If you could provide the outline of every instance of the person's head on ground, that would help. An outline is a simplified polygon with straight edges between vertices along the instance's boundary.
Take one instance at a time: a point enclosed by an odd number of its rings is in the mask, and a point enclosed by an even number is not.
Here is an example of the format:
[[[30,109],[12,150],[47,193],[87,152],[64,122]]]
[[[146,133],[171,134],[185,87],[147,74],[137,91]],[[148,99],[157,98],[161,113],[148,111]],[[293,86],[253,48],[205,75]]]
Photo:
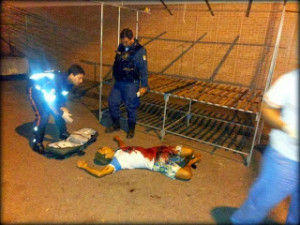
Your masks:
[[[105,146],[101,148],[95,153],[95,162],[96,162],[103,165],[107,164],[111,161],[114,156],[115,153],[113,149],[106,146]]]
[[[124,28],[120,34],[121,42],[125,47],[127,47],[131,46],[134,42],[133,32],[130,29],[126,28],[125,30]]]
[[[68,80],[75,86],[79,86],[83,81],[83,76],[84,78],[85,73],[83,69],[80,65],[76,64],[73,64],[67,71],[68,76]]]

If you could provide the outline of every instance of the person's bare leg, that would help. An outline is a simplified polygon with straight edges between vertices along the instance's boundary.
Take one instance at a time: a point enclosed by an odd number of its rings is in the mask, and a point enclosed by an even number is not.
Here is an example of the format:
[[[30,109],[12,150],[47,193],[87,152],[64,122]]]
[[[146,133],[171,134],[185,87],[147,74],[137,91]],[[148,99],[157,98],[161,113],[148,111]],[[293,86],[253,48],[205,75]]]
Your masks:
[[[176,178],[177,178],[185,180],[190,180],[192,177],[192,173],[191,166],[195,163],[201,160],[201,155],[195,155],[195,158],[191,159],[185,167],[181,168],[177,171],[176,176],[175,174]]]
[[[127,145],[121,140],[119,136],[115,136],[114,139],[118,144],[118,147],[121,148],[127,147]]]
[[[191,149],[186,147],[182,147],[181,150],[180,156],[183,158],[185,158],[192,157],[192,156],[194,153],[195,152]]]
[[[202,157],[200,153],[195,153],[194,150],[191,149],[186,147],[182,147],[181,150],[180,157],[183,158],[191,159],[194,155],[194,159],[196,157],[201,159],[201,157]]]

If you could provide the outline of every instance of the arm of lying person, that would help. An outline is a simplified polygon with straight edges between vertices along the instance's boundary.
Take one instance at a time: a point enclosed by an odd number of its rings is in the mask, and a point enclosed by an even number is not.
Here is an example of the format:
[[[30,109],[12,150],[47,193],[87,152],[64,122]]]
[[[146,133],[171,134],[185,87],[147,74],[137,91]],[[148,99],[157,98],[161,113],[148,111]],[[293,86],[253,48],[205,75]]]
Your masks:
[[[121,148],[125,148],[127,145],[121,140],[119,136],[115,136],[114,139],[118,144],[118,147]]]
[[[93,168],[88,165],[86,161],[78,161],[77,166],[77,167],[82,169],[86,171],[92,175],[97,177],[100,178],[113,173],[114,172],[114,168],[112,166],[108,165],[99,170]]]

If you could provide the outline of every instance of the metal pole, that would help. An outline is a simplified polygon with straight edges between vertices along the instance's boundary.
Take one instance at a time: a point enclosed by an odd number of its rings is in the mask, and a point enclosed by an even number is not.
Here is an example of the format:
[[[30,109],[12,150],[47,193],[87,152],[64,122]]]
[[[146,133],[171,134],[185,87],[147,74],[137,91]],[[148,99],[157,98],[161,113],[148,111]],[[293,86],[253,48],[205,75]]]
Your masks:
[[[100,82],[99,91],[100,89],[99,98],[99,123],[101,122],[102,116],[102,84],[103,86],[102,82],[103,64],[103,10],[104,6],[102,2],[101,7],[101,11],[100,28],[100,70],[99,68],[100,73],[100,77],[99,84]]]
[[[105,2],[93,1],[95,0],[89,0],[89,1],[94,3],[97,4],[103,4],[115,7],[119,7],[125,9],[135,11],[139,11],[143,13],[149,14],[150,15],[151,13],[149,11],[141,10],[135,8],[131,8],[126,6],[114,4],[107,2],[103,3]]]
[[[257,140],[257,144],[260,144],[263,131],[264,123],[264,122],[261,118],[261,125],[259,129],[258,139]]]
[[[121,9],[122,8],[118,7],[118,47],[120,43],[120,17]]]
[[[190,123],[191,116],[191,112],[192,100],[190,100],[189,103],[189,107],[187,115],[187,127],[189,127]]]
[[[284,4],[281,17],[279,26],[278,31],[278,32],[275,45],[273,54],[270,67],[266,84],[264,91],[264,93],[268,90],[272,80],[273,73],[275,68],[279,45],[282,31],[284,19],[285,13],[286,4]]]
[[[247,157],[247,166],[249,166],[251,161],[254,147],[256,140],[257,133],[259,125],[261,114],[260,112],[257,116],[257,120],[254,134],[251,147],[249,155]]]
[[[139,23],[139,11],[137,11],[136,14],[136,39],[138,39],[138,35]]]
[[[162,141],[165,135],[165,123],[167,115],[167,106],[169,99],[170,94],[165,94],[164,97],[165,104],[164,107],[164,113],[163,120],[163,124],[161,132],[161,139]]]
[[[276,41],[273,54],[271,63],[267,80],[266,85],[264,91],[264,93],[268,90],[271,83],[276,63],[276,60],[278,52],[281,35],[282,31],[285,13],[286,4],[286,0],[284,3],[284,6],[282,12],[280,22],[277,35]],[[261,113],[259,113],[258,116],[255,130],[252,144],[249,156],[247,158],[247,166],[249,166],[251,161],[253,149],[255,144],[257,133],[261,115]]]
[[[28,57],[28,16],[26,13],[25,18],[25,22],[26,36],[26,57]]]

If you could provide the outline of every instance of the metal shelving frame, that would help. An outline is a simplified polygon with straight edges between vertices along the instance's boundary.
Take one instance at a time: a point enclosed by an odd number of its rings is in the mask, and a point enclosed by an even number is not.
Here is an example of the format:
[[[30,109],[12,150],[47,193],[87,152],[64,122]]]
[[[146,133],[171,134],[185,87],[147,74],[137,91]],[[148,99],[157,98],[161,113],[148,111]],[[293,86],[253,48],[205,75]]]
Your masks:
[[[248,167],[251,162],[254,146],[257,140],[260,140],[261,130],[259,136],[258,134],[259,126],[262,130],[261,119],[261,114],[260,110],[255,111],[239,109],[234,106],[226,106],[196,99],[173,94],[173,91],[169,92],[161,92],[154,89],[149,92],[163,96],[163,105],[144,102],[142,104],[139,111],[145,113],[138,122],[138,124],[154,129],[160,130],[161,140],[167,133],[179,136],[213,146],[216,148],[220,148],[234,152],[246,157],[245,163]],[[254,130],[253,136],[249,152],[242,152],[241,149],[235,149],[218,144],[216,140],[212,142],[195,138],[192,136],[182,134],[171,129],[174,125],[178,124],[182,126],[182,121],[186,122],[186,127],[190,127],[192,117],[199,117],[204,118],[222,123],[226,123],[228,125],[223,130],[222,134],[227,132],[230,135],[238,127],[243,127]],[[237,111],[254,116],[254,122],[253,126],[246,125],[242,123],[234,121],[234,117],[231,121],[227,120],[199,114],[192,113],[192,105],[196,103],[200,103],[213,106],[217,108],[225,108],[233,111],[235,116]],[[282,12],[275,45],[267,80],[263,94],[267,91],[271,83],[274,70],[281,36],[285,13],[286,1],[284,1]],[[102,52],[103,20],[103,2],[101,5],[101,38],[100,42],[101,46],[100,63],[100,88],[99,121],[101,121],[102,115],[102,83],[103,85],[102,76]],[[169,102],[170,97],[180,99],[186,100],[187,104],[183,107],[188,109],[185,111],[181,109],[175,109],[170,107]],[[151,106],[149,110],[150,105],[155,108],[159,108],[163,114],[159,113],[159,118],[155,118],[151,112]],[[176,118],[167,123],[167,118],[171,118],[167,111],[175,112],[179,113]],[[148,117],[153,117],[151,121],[143,122],[143,119]],[[137,30],[138,28],[138,12],[137,14]],[[149,124],[149,122],[157,122],[153,125]],[[241,140],[241,143],[245,145],[245,140]],[[143,109],[148,106],[148,109],[144,112]],[[228,128],[229,125],[233,125],[233,128]],[[205,127],[209,126],[208,121]],[[176,91],[181,89],[179,86]],[[232,144],[233,139],[228,145]],[[186,88],[186,85],[182,86]],[[148,113],[150,115],[144,115]]]

